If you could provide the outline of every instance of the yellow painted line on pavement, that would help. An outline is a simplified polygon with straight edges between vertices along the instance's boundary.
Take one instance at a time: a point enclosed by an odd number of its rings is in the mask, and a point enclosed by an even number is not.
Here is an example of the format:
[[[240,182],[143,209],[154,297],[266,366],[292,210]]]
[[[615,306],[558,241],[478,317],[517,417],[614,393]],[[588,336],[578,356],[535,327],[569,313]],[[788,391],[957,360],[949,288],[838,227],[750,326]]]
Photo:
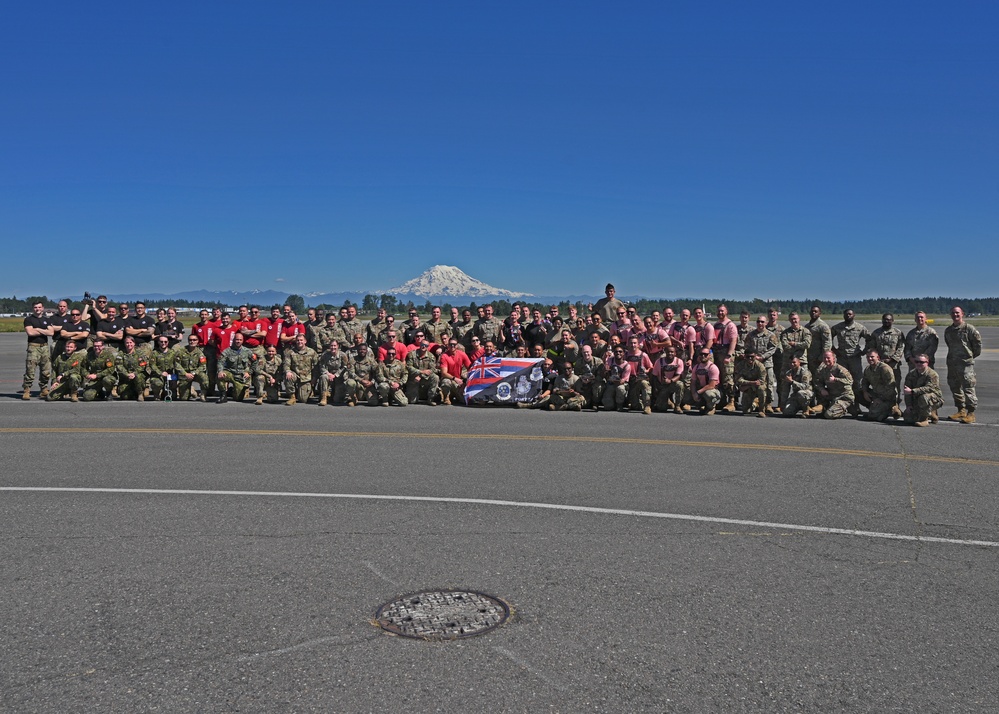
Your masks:
[[[0,433],[20,434],[35,433],[88,434],[92,433],[186,435],[283,436],[337,438],[446,439],[596,443],[771,451],[916,461],[970,465],[999,466],[999,461],[993,460],[897,453],[829,447],[814,447],[791,445],[758,444],[616,437],[506,434],[436,434],[385,432],[314,431],[308,430],[244,429],[178,428],[117,428],[111,429],[99,427],[19,427],[15,428],[0,428]]]

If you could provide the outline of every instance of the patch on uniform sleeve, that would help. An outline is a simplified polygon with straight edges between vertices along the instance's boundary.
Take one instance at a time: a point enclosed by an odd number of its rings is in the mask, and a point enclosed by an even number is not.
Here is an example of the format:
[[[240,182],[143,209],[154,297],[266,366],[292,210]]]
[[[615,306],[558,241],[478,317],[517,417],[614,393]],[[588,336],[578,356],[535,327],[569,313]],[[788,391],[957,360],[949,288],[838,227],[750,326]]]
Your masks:
[[[202,356],[199,360],[200,363],[206,363],[206,358]]]
[[[111,367],[113,366],[113,362],[111,361],[107,361],[106,364],[107,367]]]

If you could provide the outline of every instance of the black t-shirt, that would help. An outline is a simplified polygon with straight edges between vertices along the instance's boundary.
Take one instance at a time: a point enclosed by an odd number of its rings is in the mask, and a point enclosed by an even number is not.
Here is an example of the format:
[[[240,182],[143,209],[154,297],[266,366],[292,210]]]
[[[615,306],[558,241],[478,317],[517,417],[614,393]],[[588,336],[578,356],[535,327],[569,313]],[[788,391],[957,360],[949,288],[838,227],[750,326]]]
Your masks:
[[[179,343],[184,331],[184,325],[178,321],[170,321],[156,322],[154,328],[154,336],[165,335],[169,338],[171,347]]]
[[[43,317],[39,318],[34,315],[30,315],[24,319],[24,326],[44,330],[50,326],[49,318]],[[28,336],[28,344],[47,344],[48,338],[44,336]]]
[[[123,330],[123,325],[120,319],[116,316],[114,320],[103,320],[98,323],[97,328],[95,332],[101,332],[114,333]],[[121,339],[104,338],[105,343],[117,349],[122,344],[124,335]]]
[[[141,318],[134,316],[130,317],[125,324],[126,327],[130,327],[134,329],[147,329],[155,326],[156,322],[154,317],[147,314]],[[153,338],[148,335],[142,335],[140,336],[135,336],[134,339],[137,345],[149,343]]]
[[[89,322],[83,322],[82,320],[77,324],[75,324],[71,321],[66,322],[63,329],[64,332],[85,332],[89,335],[91,331]],[[76,343],[78,352],[82,355],[86,350],[87,336],[72,340]],[[64,338],[64,342],[71,341]]]

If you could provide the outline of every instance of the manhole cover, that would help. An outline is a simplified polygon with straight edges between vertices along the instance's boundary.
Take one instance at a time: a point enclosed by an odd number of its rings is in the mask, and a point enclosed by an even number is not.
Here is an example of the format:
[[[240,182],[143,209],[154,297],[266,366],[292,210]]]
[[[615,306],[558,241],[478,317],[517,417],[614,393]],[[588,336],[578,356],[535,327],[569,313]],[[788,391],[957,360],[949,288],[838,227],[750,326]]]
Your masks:
[[[428,640],[450,640],[477,635],[492,630],[507,620],[510,613],[509,606],[500,599],[476,592],[443,590],[421,592],[408,595],[380,607],[376,615],[377,624],[384,630],[403,636]]]

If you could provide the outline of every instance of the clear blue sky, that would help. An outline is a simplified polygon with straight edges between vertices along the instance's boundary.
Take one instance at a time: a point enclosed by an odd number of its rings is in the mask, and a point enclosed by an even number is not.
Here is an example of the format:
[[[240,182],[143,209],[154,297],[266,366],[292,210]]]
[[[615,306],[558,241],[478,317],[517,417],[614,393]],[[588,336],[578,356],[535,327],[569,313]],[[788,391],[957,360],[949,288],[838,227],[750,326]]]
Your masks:
[[[467,2],[8,3],[0,14],[0,295],[273,289],[301,292],[389,288],[438,263],[452,264],[497,287],[540,294],[599,294],[610,279],[623,295],[848,298],[926,295],[995,296],[999,253],[999,4],[987,2],[739,3]]]

